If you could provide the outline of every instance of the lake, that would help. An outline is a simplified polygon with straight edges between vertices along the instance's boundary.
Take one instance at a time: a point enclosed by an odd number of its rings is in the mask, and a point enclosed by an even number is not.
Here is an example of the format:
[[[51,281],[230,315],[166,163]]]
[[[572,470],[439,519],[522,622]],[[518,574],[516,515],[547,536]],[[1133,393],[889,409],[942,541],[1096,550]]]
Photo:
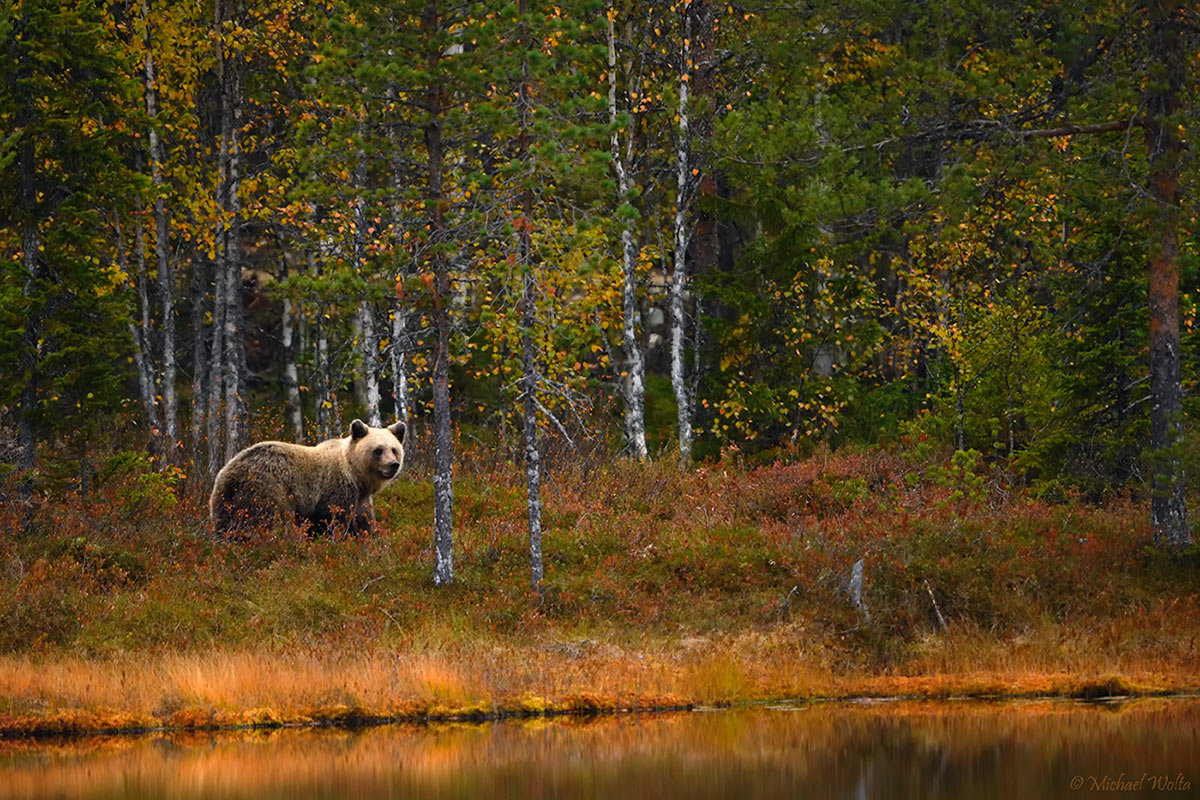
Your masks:
[[[420,726],[390,725],[353,731],[296,729],[87,738],[53,742],[0,741],[0,798],[371,798],[548,797],[683,798],[943,798],[1200,797],[1200,698],[1181,698],[1086,704],[1071,702],[889,701],[762,706],[663,714]]]

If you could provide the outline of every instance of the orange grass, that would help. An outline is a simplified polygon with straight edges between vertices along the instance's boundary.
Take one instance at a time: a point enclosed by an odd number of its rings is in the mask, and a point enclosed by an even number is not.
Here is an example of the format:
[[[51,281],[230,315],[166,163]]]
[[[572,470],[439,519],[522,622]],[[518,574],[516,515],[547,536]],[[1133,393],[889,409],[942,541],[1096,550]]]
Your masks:
[[[1049,661],[1042,650],[1017,651],[976,634],[951,635],[924,644],[925,652],[885,674],[850,673],[831,665],[832,648],[805,646],[802,629],[794,625],[771,633],[668,642],[651,640],[637,650],[603,642],[543,642],[524,646],[488,642],[424,652],[296,653],[218,650],[206,653],[133,655],[98,660],[74,657],[7,656],[0,659],[0,684],[10,710],[0,714],[0,737],[142,729],[199,729],[497,717],[672,708],[794,698],[1042,696],[1088,697],[1178,692],[1200,688],[1200,662],[1189,652],[1099,655],[1095,640],[1074,635],[1061,641],[1057,659]]]

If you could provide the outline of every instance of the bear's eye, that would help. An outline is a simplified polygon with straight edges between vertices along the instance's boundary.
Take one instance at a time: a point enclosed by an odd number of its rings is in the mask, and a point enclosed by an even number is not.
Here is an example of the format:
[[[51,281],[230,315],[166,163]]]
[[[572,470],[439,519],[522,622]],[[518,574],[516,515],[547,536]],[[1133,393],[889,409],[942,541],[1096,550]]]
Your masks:
[[[374,451],[374,455],[377,457],[382,455],[383,451],[383,447],[381,445],[380,447],[376,447]]]

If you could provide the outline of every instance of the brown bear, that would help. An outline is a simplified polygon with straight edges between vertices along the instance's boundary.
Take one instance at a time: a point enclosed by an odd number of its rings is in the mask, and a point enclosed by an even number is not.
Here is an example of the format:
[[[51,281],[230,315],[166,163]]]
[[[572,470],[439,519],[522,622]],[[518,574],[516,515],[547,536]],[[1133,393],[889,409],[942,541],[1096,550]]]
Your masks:
[[[326,440],[312,447],[277,441],[260,442],[237,453],[218,473],[209,502],[210,514],[218,533],[225,534],[290,519],[307,526],[313,534],[369,533],[375,524],[371,496],[389,484],[401,470],[404,455],[403,442],[407,426],[401,421],[385,428],[372,428],[356,418],[351,424],[349,437]]]

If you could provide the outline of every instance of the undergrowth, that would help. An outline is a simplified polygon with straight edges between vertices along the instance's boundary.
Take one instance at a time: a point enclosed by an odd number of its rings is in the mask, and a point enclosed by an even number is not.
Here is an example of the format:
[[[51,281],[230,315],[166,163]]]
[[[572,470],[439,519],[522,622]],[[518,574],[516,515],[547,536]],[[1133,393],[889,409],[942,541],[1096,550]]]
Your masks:
[[[60,654],[99,659],[148,654],[249,650],[267,654],[437,652],[478,646],[567,648],[605,645],[682,652],[693,642],[764,640],[766,651],[813,659],[818,669],[843,674],[968,670],[1013,653],[1048,670],[1100,648],[1096,657],[1163,656],[1167,665],[1191,654],[1200,620],[1195,560],[1168,558],[1150,548],[1146,504],[1124,497],[1099,505],[1038,500],[968,455],[917,458],[900,450],[844,449],[793,462],[748,468],[729,459],[685,472],[665,462],[566,462],[545,483],[545,582],[541,594],[530,589],[522,473],[509,463],[468,453],[455,482],[455,582],[434,588],[431,545],[432,488],[420,464],[376,499],[379,533],[359,540],[311,539],[291,527],[261,532],[244,543],[215,538],[206,523],[203,488],[154,471],[149,463],[123,456],[85,498],[72,493],[40,498],[31,508],[7,501],[0,509],[0,654],[48,659]],[[715,656],[697,684],[736,685],[748,668],[732,655],[727,670]],[[852,586],[853,565],[862,560],[862,587]]]

